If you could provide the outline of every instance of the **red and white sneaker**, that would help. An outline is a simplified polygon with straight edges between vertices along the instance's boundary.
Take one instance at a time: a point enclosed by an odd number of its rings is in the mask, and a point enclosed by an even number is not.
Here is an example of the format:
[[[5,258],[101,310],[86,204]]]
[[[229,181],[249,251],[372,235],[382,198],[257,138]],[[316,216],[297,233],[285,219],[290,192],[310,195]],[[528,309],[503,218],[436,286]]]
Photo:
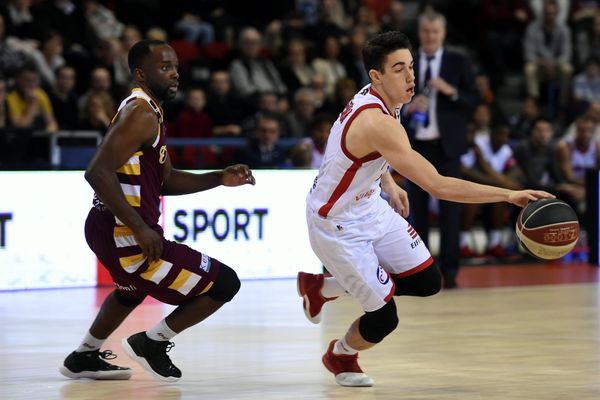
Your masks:
[[[337,383],[342,386],[357,387],[369,387],[374,385],[374,381],[364,373],[358,364],[358,354],[352,355],[345,355],[335,354],[333,351],[335,344],[338,341],[335,339],[330,342],[327,352],[323,355],[322,360],[323,363],[326,368],[335,375],[336,384]]]
[[[303,272],[299,272],[297,276],[297,288],[299,296],[303,298],[303,306],[306,317],[311,323],[318,324],[321,320],[321,311],[324,303],[335,299],[338,297],[326,298],[321,295],[321,289],[323,286],[324,278],[324,274],[312,274]]]

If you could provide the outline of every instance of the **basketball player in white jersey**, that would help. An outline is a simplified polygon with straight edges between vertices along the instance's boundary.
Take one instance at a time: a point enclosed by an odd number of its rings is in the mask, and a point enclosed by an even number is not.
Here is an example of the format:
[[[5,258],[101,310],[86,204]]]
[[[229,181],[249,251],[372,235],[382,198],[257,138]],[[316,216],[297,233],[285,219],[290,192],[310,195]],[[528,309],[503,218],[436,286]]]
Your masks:
[[[574,137],[567,137],[557,143],[557,151],[561,172],[567,182],[578,184],[583,186],[585,183],[585,173],[586,169],[592,169],[600,167],[600,141],[594,139],[595,127],[595,121],[589,117],[585,116],[581,116],[576,119],[576,131]]]
[[[344,386],[372,386],[374,382],[358,366],[358,352],[373,347],[396,328],[398,321],[393,295],[431,296],[441,289],[441,273],[418,235],[405,219],[410,211],[406,192],[396,185],[388,171],[389,166],[439,199],[468,203],[507,202],[522,206],[535,199],[553,197],[550,193],[530,190],[516,191],[479,184],[439,175],[433,166],[418,153],[412,150],[405,130],[399,122],[399,108],[410,101],[414,94],[415,79],[410,44],[405,35],[399,32],[388,32],[376,36],[368,42],[363,50],[363,61],[372,83],[356,94],[339,116],[331,130],[323,163],[307,198],[307,220],[312,248],[333,277],[299,272],[297,289],[304,300],[304,312],[313,323],[319,322],[321,309],[325,302],[347,293],[357,300],[365,313],[352,323],[345,335],[332,341],[322,359],[326,368],[335,375],[337,383]],[[381,189],[389,196],[389,204],[381,198]],[[443,92],[454,89],[444,82]]]

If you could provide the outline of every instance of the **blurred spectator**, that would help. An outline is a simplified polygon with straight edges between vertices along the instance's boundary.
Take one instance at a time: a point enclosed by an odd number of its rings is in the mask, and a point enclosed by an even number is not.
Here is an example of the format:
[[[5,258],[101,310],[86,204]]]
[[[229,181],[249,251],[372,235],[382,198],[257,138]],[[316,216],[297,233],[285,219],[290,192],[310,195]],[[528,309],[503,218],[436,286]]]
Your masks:
[[[600,2],[597,0],[570,0],[571,5],[570,8],[570,17],[572,26],[576,29],[586,26],[590,25],[595,17],[600,8]]]
[[[307,88],[301,88],[294,94],[294,106],[292,112],[287,117],[287,137],[301,138],[308,136],[310,127],[313,121],[315,110],[315,98],[311,89]]]
[[[130,25],[126,25],[123,30],[122,34],[120,38],[123,46],[123,53],[127,53],[133,45],[142,39],[142,35],[140,31],[136,26]]]
[[[394,0],[390,2],[389,6],[384,15],[383,14],[381,20],[382,24],[381,32],[392,31],[396,30],[399,31],[407,31],[407,30],[404,24],[404,15],[405,7],[402,1],[398,0]]]
[[[36,25],[39,31],[38,36],[41,38],[47,31],[57,31],[63,38],[66,50],[72,50],[72,44],[78,44],[89,48],[93,40],[91,33],[86,27],[86,20],[82,9],[74,2],[70,0],[48,0],[35,5],[32,9]]]
[[[490,85],[490,81],[488,75],[480,72],[475,75],[475,83],[480,97],[484,104],[488,105],[492,110],[497,108],[495,95]]]
[[[203,47],[208,44],[214,42],[215,38],[215,34],[213,26],[208,22],[203,20],[200,16],[190,12],[185,12],[175,24],[175,30],[181,35],[183,40],[193,43],[200,47]]]
[[[335,115],[337,113],[345,108],[348,103],[354,96],[358,90],[357,86],[355,81],[351,79],[346,78],[340,80],[336,83],[334,95],[329,99],[327,100],[326,104],[322,107],[322,111],[325,111]]]
[[[104,136],[111,122],[111,117],[114,112],[114,106],[112,98],[105,92],[95,92],[87,96],[84,104],[81,116],[80,129],[87,130],[93,130],[101,132]]]
[[[340,55],[340,45],[338,39],[332,35],[324,39],[322,47],[322,55],[314,60],[312,64],[314,70],[325,78],[326,86],[326,93],[330,96],[334,94],[335,85],[338,80],[346,77],[347,75],[346,69],[339,59]]]
[[[168,42],[168,34],[165,29],[162,28],[157,26],[152,26],[147,30],[146,35],[146,39],[164,41],[164,42]]]
[[[376,13],[373,9],[364,5],[361,5],[357,8],[353,26],[355,30],[364,30],[367,36],[373,36],[381,31],[381,27],[378,20]]]
[[[120,99],[126,97],[130,90],[131,75],[127,59],[127,53],[123,51],[123,47],[122,43],[119,39],[114,38],[106,40],[102,40],[97,43],[94,49],[95,63],[96,68],[101,67],[105,68],[109,73],[110,77],[110,93],[113,98]]]
[[[554,134],[553,126],[549,120],[543,118],[539,118],[532,123],[531,130],[529,137],[515,147],[514,153],[518,164],[524,174],[524,179],[523,186],[534,189],[539,189],[546,190],[551,192],[555,191],[555,185],[561,182],[557,161],[555,157],[552,141]]]
[[[286,160],[286,151],[277,143],[280,136],[280,125],[278,117],[272,114],[263,113],[258,117],[256,130],[250,139],[248,145],[239,151],[238,160],[243,163],[254,169],[267,168],[275,168],[283,166]]]
[[[281,59],[284,45],[283,28],[281,20],[274,20],[265,27],[264,34],[264,49],[266,53],[270,59]]]
[[[584,69],[582,72],[574,76],[573,81],[573,99],[576,109],[580,115],[591,102],[600,102],[600,58],[592,57],[586,61]]]
[[[35,22],[32,14],[31,13],[32,0],[9,0],[7,3],[4,15],[6,19],[7,36],[13,36],[26,39],[31,39],[36,37],[36,31]]]
[[[586,169],[596,169],[600,167],[600,140],[594,139],[595,125],[595,121],[585,116],[581,116],[576,119],[576,133],[574,137],[565,138],[559,141],[557,145],[557,153],[561,172],[567,182],[579,185],[581,188],[585,188],[585,177]]]
[[[475,128],[475,139],[482,138],[489,138],[491,130],[490,128],[492,120],[491,112],[488,106],[484,104],[479,104],[475,109],[473,113],[473,120]]]
[[[306,143],[300,143],[294,147],[290,150],[289,157],[290,166],[293,168],[302,169],[307,169],[311,168],[311,164],[312,156],[310,148]]]
[[[286,136],[288,130],[283,119],[285,115],[281,113],[280,100],[277,94],[270,92],[260,93],[258,101],[258,110],[252,115],[244,119],[242,123],[242,134],[247,137],[252,137],[257,129],[258,120],[262,114],[267,114],[278,119],[279,123],[279,134],[282,136]]]
[[[39,130],[45,130],[49,132],[54,132],[59,128],[54,117],[51,103],[45,91],[40,88],[40,79],[37,70],[31,66],[26,66],[18,70],[15,81],[15,89],[7,95],[7,100],[9,112],[9,117],[15,127],[24,128],[29,128]]]
[[[513,157],[513,152],[508,143],[511,129],[506,125],[495,125],[490,136],[484,137],[476,137],[473,129],[470,130],[468,138],[470,145],[469,151],[461,157],[462,170],[463,176],[467,179],[480,183],[503,187],[513,190],[518,190],[523,187],[517,182],[521,173]],[[507,203],[494,203],[485,205],[467,204],[462,204],[462,215],[460,241],[461,257],[466,258],[474,256],[474,248],[471,236],[471,231],[479,210],[483,210],[487,226],[488,236],[486,253],[491,256],[500,258],[509,255],[502,241],[502,231],[506,224],[506,217],[509,207]]]
[[[481,0],[480,5],[480,10],[478,18],[479,27],[478,32],[480,47],[480,53],[485,70],[489,73],[492,88],[496,89],[503,84],[508,68],[521,68],[523,57],[521,49],[521,43],[526,25],[530,18],[529,11],[525,0]]]
[[[215,136],[239,136],[242,132],[242,122],[248,113],[246,105],[231,91],[231,84],[228,72],[224,71],[216,71],[211,74],[207,105],[205,111],[210,117],[213,123],[213,131]]]
[[[173,129],[173,136],[186,138],[213,137],[213,127],[212,122],[209,116],[204,110],[206,103],[206,99],[204,91],[199,88],[191,88],[186,95],[185,108],[178,113]],[[216,150],[213,146],[208,147],[186,146],[179,149],[177,160],[179,165],[188,168],[208,167],[216,165]]]
[[[326,82],[324,76],[320,74],[316,73],[311,78],[309,87],[312,89],[315,97],[316,108],[320,110],[325,106],[328,99],[326,88]]]
[[[524,41],[525,72],[528,96],[540,99],[540,84],[544,82],[558,85],[559,92],[558,101],[558,106],[565,106],[569,90],[569,83],[573,68],[571,64],[572,49],[571,42],[571,35],[569,27],[559,22],[557,18],[558,10],[556,0],[544,0],[543,18],[530,23],[527,28]]]
[[[356,82],[359,87],[363,87],[370,83],[370,79],[365,69],[362,57],[362,52],[367,40],[367,34],[365,30],[366,29],[356,28],[350,37],[350,42],[343,53],[341,59],[347,73],[347,76]]]
[[[9,78],[13,76],[16,71],[23,66],[26,60],[25,55],[21,52],[16,44],[12,40],[8,40],[6,36],[5,23],[4,17],[0,14],[0,70],[5,78]]]
[[[310,168],[319,169],[322,163],[325,153],[327,142],[333,122],[335,118],[331,115],[327,114],[318,114],[314,119],[312,123],[310,137],[302,139],[296,147],[304,147],[309,152],[310,156],[308,165]]]
[[[569,16],[571,7],[570,6],[571,0],[552,0],[556,5],[557,12],[556,19],[558,23],[565,25],[568,23]],[[544,9],[546,0],[529,0],[529,6],[533,13],[534,19],[541,20],[544,18],[545,11]]]
[[[48,93],[59,129],[64,130],[69,130],[76,129],[79,124],[79,117],[77,95],[75,91],[76,75],[75,69],[71,66],[63,65],[55,70],[56,79],[54,84]]]
[[[296,93],[296,91],[302,87],[311,85],[310,84],[311,79],[315,73],[314,69],[307,63],[306,47],[304,41],[297,39],[293,39],[289,41],[287,48],[287,56],[286,60],[280,68],[281,77],[289,92],[290,93]]]
[[[511,140],[521,140],[527,137],[531,129],[532,123],[541,116],[540,110],[535,99],[531,97],[526,97],[523,101],[520,110],[518,114],[514,115],[509,118],[509,123],[511,127]]]
[[[10,114],[8,109],[7,96],[7,85],[5,79],[0,79],[0,129],[8,127],[12,125],[10,118]]]
[[[551,140],[554,136],[554,129],[550,121],[546,119],[540,118],[533,123],[531,132],[529,138],[514,148],[514,152],[516,161],[523,173],[523,186],[534,189],[545,190],[555,194],[561,199],[570,203],[576,208],[579,200],[582,196],[582,190],[575,184],[565,182],[561,174],[558,159],[555,148],[555,143]]]
[[[82,7],[87,23],[92,30],[96,38],[102,40],[106,40],[115,38],[119,38],[122,34],[125,26],[119,21],[117,19],[112,11],[103,5],[97,0],[83,0]]]
[[[58,32],[54,31],[50,31],[45,34],[41,44],[40,50],[35,49],[31,49],[28,54],[31,59],[35,62],[38,71],[42,80],[42,85],[45,87],[51,87],[55,82],[56,77],[54,71],[59,67],[65,64],[65,60],[62,56],[63,50],[63,43],[62,38]]]
[[[240,34],[239,44],[241,53],[239,58],[235,59],[230,66],[230,75],[234,87],[241,96],[248,98],[255,96],[261,93],[270,91],[279,94],[284,94],[286,89],[278,72],[270,60],[260,57],[261,43],[261,35],[255,28],[244,28]]]
[[[318,10],[318,19],[316,23],[312,24],[312,22],[307,21],[309,26],[306,31],[306,35],[312,40],[317,43],[321,42],[326,37],[332,36],[338,38],[345,38],[346,32],[346,14],[342,2],[339,0],[321,0]]]
[[[600,58],[600,11],[597,10],[591,24],[585,29],[580,30],[576,35],[575,40],[575,44],[576,66],[581,67],[584,65],[585,61],[592,57]]]
[[[583,115],[584,116],[594,121],[595,123],[595,130],[594,137],[596,140],[600,140],[600,102],[591,102],[588,106]],[[573,139],[576,135],[576,123],[574,120],[567,128],[562,136],[566,139]]]
[[[98,93],[100,92],[108,94],[112,99],[112,82],[110,74],[107,68],[103,67],[96,67],[91,71],[90,76],[90,82],[89,89],[87,92],[80,96],[79,100],[78,105],[80,112],[83,112],[84,106],[87,102],[87,98],[93,93]]]

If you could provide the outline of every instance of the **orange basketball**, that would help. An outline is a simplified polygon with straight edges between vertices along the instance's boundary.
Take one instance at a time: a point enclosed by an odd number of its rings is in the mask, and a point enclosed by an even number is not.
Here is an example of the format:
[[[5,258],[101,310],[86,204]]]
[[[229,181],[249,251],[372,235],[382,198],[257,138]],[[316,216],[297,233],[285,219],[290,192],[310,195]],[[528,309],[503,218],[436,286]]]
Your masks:
[[[523,248],[529,253],[538,258],[546,260],[554,260],[563,257],[575,246],[579,236],[579,222],[575,211],[564,201],[557,199],[542,199],[530,203],[520,212],[516,224],[516,234]]]

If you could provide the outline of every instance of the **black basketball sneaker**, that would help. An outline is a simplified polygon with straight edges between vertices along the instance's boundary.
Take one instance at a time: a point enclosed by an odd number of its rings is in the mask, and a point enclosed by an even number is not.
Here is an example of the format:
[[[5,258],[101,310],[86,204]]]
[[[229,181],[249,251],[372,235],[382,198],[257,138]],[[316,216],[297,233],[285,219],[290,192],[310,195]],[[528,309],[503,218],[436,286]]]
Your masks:
[[[131,378],[132,374],[132,369],[111,364],[105,361],[118,357],[109,350],[102,351],[96,350],[85,352],[73,352],[68,355],[60,369],[61,374],[69,378],[76,379],[84,378],[102,380],[127,380]]]
[[[149,338],[145,332],[140,332],[122,340],[122,346],[128,355],[156,378],[163,381],[172,382],[179,380],[182,375],[181,371],[173,364],[167,354],[175,344],[168,341],[156,341]]]

